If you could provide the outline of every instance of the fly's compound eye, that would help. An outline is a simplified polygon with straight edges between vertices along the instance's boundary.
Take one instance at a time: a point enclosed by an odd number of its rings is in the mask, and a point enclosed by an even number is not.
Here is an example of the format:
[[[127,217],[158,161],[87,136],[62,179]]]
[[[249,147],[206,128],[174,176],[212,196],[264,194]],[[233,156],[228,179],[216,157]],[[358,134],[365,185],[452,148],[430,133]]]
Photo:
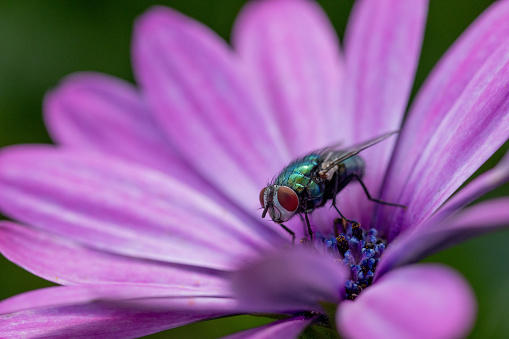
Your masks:
[[[259,200],[262,208],[266,207],[265,206],[265,203],[264,198],[265,192],[267,187],[266,187],[262,189],[259,196]]]
[[[290,212],[294,212],[298,207],[299,203],[299,200],[297,194],[291,189],[290,188],[285,186],[280,186],[277,192],[277,198],[280,205],[285,209]]]

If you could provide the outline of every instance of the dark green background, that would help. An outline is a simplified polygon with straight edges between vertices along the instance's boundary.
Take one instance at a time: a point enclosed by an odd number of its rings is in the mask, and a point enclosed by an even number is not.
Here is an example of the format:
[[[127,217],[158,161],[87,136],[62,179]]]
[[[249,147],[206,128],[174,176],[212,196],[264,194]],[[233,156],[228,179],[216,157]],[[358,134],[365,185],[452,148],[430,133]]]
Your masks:
[[[133,20],[155,2],[146,0],[126,1],[117,0],[75,1],[34,1],[2,0],[0,4],[0,41],[2,45],[0,55],[0,146],[18,143],[50,143],[41,118],[41,103],[45,92],[58,83],[59,79],[72,72],[87,70],[103,72],[133,81],[130,65],[130,39]],[[479,302],[479,315],[477,324],[472,334],[472,338],[509,337],[509,264],[505,262],[509,252],[509,230],[476,239],[428,259],[427,261],[442,262],[458,269],[473,286]],[[428,22],[422,55],[414,89],[414,93],[443,53],[469,24],[494,1],[486,0],[431,0]],[[228,39],[235,16],[245,2],[241,0],[171,0],[158,2],[172,7],[210,26],[224,38]],[[172,337],[213,338],[262,323],[267,320],[247,316],[206,322],[154,335],[159,338]],[[26,272],[2,258],[0,260],[0,299],[50,284]],[[325,0],[320,2],[330,17],[339,35],[342,36],[353,0]],[[490,193],[489,198],[509,194],[509,185]],[[491,167],[502,153],[498,152],[482,170]]]

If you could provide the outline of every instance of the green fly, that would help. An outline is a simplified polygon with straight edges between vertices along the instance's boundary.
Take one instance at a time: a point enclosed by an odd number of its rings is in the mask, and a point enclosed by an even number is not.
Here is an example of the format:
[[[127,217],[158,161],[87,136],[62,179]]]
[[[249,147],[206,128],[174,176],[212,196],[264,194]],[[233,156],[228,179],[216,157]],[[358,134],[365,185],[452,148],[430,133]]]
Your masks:
[[[362,180],[365,164],[362,158],[357,153],[376,144],[397,133],[396,131],[378,137],[346,149],[335,150],[334,147],[327,147],[310,153],[303,157],[296,159],[283,169],[266,187],[261,190],[259,199],[263,209],[262,218],[268,213],[274,222],[280,224],[295,240],[295,233],[282,224],[297,214],[303,215],[310,238],[313,236],[309,221],[308,214],[313,212],[317,208],[324,206],[331,199],[332,205],[342,218],[346,219],[336,206],[336,195],[352,181],[359,181],[368,199],[382,204],[401,207],[405,206],[372,198]]]

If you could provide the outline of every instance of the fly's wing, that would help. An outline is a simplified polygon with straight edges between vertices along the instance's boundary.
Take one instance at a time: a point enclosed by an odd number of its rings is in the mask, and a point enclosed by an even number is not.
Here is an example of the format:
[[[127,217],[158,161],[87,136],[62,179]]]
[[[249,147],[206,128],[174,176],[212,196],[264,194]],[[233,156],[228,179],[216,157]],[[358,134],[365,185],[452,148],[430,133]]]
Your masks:
[[[349,158],[357,154],[365,149],[370,147],[382,141],[395,134],[399,133],[399,131],[394,131],[380,136],[359,144],[350,147],[342,150],[331,150],[331,147],[324,148],[318,152],[323,158],[323,162],[331,162],[322,172],[326,173],[335,166],[339,164]]]
[[[334,144],[314,151],[310,153],[313,154],[319,154],[321,157],[323,161],[327,161],[335,154],[340,150],[338,150],[343,144],[342,140],[341,141]]]

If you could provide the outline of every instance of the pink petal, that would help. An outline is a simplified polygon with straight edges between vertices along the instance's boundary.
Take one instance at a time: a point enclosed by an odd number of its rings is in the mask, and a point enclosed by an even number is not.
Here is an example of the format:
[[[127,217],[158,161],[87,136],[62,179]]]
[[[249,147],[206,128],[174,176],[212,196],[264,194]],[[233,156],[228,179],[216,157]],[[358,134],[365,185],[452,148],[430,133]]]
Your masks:
[[[509,64],[509,39],[508,44],[502,46],[488,61],[464,91],[462,97],[442,122],[435,135],[428,144],[414,170],[399,202],[408,207],[404,215],[399,214],[396,218],[402,218],[401,230],[417,225],[428,217],[509,138],[509,133]],[[394,228],[389,236],[389,240],[398,234],[398,229]],[[468,116],[463,117],[465,112],[469,112]]]
[[[354,130],[347,131],[354,141],[360,142],[380,134],[398,129],[402,120],[410,93],[420,53],[427,13],[428,2],[424,0],[410,2],[403,0],[386,0],[373,3],[359,1],[353,8],[345,36],[345,43],[347,70],[347,83],[352,86],[345,86],[344,98],[345,110],[345,119]],[[363,124],[354,123],[359,121]]]
[[[290,318],[273,322],[264,326],[247,330],[224,337],[223,339],[269,339],[273,338],[284,339],[288,339],[299,338],[300,333],[313,321],[313,318],[306,318],[301,316],[301,317]]]
[[[345,34],[346,78],[343,93],[341,124],[335,128],[352,144],[366,141],[385,133],[399,130],[409,98],[419,58],[426,20],[428,0],[411,1],[403,0],[386,0],[384,1],[359,1],[355,3]],[[364,151],[361,155],[366,162],[366,175],[363,179],[371,195],[377,199],[396,138],[392,138]],[[339,200],[342,207],[348,218],[353,218],[364,224],[371,223],[371,209],[376,205],[366,201],[365,194],[360,187]]]
[[[438,211],[431,217],[435,220],[441,220],[450,215],[489,192],[509,181],[509,153],[506,153],[503,159],[492,169],[480,175],[468,184],[442,205]]]
[[[173,143],[195,169],[232,199],[240,204],[258,217],[258,196],[261,188],[281,167],[281,159],[289,159],[282,140],[266,111],[260,108],[253,97],[236,58],[225,42],[207,28],[192,20],[166,8],[156,7],[149,11],[137,21],[134,32],[133,53],[135,73],[157,117]]]
[[[58,307],[70,306],[95,302],[115,302],[133,306],[137,305],[141,308],[156,310],[166,310],[207,311],[205,312],[227,310],[231,311],[237,306],[236,302],[218,295],[208,295],[198,290],[181,287],[143,284],[106,284],[100,285],[57,286],[27,292],[11,297],[0,302],[0,314],[8,314],[32,309]]]
[[[474,324],[476,311],[476,301],[471,289],[461,276],[449,268],[437,265],[417,265],[395,270],[389,273],[373,285],[361,293],[359,297],[353,301],[345,301],[339,305],[336,321],[339,331],[347,338],[388,338],[392,339],[405,338],[424,338],[428,339],[439,338],[460,338],[466,336]]]
[[[234,273],[232,277],[233,290],[240,301],[240,309],[252,312],[277,312],[300,311],[321,311],[320,302],[326,302],[337,303],[343,298],[344,286],[348,274],[343,264],[326,255],[319,255],[313,251],[303,250],[292,250],[268,255]]]
[[[0,325],[0,337],[18,337],[21,333],[25,336],[34,337],[50,336],[54,338],[85,337],[114,338],[132,338],[180,326],[205,319],[231,314],[237,304],[228,299],[216,298],[181,297],[182,291],[154,286],[122,286],[113,285],[92,286],[56,287],[33,291],[10,298],[0,303]],[[164,307],[158,302],[166,296]]]
[[[51,234],[4,221],[0,223],[0,252],[9,260],[29,271],[47,280],[64,285],[112,283],[135,283],[178,286],[198,289],[204,293],[221,293],[225,295],[230,294],[228,286],[221,276],[221,272],[195,267],[176,265],[155,261],[117,255],[97,250]]]
[[[86,153],[73,150],[60,150],[47,146],[18,146],[4,149],[0,155],[0,207],[5,214],[24,223],[61,235],[99,250],[143,258],[222,269],[230,269],[236,267],[249,258],[256,257],[280,239],[273,230],[248,218],[240,219],[220,205],[188,187],[152,169],[93,153]]]
[[[312,150],[338,142],[341,138],[337,133],[340,115],[339,93],[343,67],[340,54],[339,40],[325,13],[315,2],[302,0],[265,0],[249,2],[241,12],[234,27],[233,40],[260,101],[264,102],[271,111],[293,156],[297,156]]]
[[[166,137],[137,91],[132,85],[115,78],[100,74],[90,73],[81,73],[70,76],[56,89],[52,91],[46,96],[44,106],[48,128],[56,141],[66,146],[86,150],[91,150],[137,162],[160,170],[170,176],[183,182],[215,200],[226,208],[233,210],[239,207],[233,206],[238,202],[233,202],[222,196],[216,188],[212,186],[196,173],[173,148]]]
[[[79,73],[66,78],[58,87],[47,94],[44,103],[45,116],[49,132],[55,141],[66,146],[98,151],[139,162],[166,172],[171,170],[173,176],[191,183],[191,178],[196,180],[196,176],[189,176],[189,170],[169,144],[164,134],[153,120],[150,112],[133,86],[126,82],[103,74],[87,73]]]
[[[419,94],[404,126],[384,188],[383,199],[398,202],[411,206],[404,221],[403,229],[418,223],[440,206],[508,137],[506,117],[507,107],[507,73],[509,21],[509,2],[500,1],[493,4],[466,32],[450,50],[435,69]],[[392,218],[392,211],[383,211],[378,219],[382,225]],[[395,228],[390,237],[395,236],[400,230]]]
[[[433,218],[422,225],[414,231],[407,234],[403,234],[393,242],[381,259],[376,272],[375,279],[376,279],[395,267],[401,266],[419,261],[430,255],[441,251],[465,241],[474,237],[508,227],[509,223],[509,198],[499,198],[477,204],[467,209],[448,219]]]
[[[0,338],[18,338],[22,335],[27,338],[50,338],[55,339],[60,338],[64,339],[71,338],[136,338],[219,316],[218,314],[201,314],[185,313],[176,311],[170,312],[155,312],[127,309],[120,307],[92,303],[88,304],[58,308],[31,310],[0,316]]]

